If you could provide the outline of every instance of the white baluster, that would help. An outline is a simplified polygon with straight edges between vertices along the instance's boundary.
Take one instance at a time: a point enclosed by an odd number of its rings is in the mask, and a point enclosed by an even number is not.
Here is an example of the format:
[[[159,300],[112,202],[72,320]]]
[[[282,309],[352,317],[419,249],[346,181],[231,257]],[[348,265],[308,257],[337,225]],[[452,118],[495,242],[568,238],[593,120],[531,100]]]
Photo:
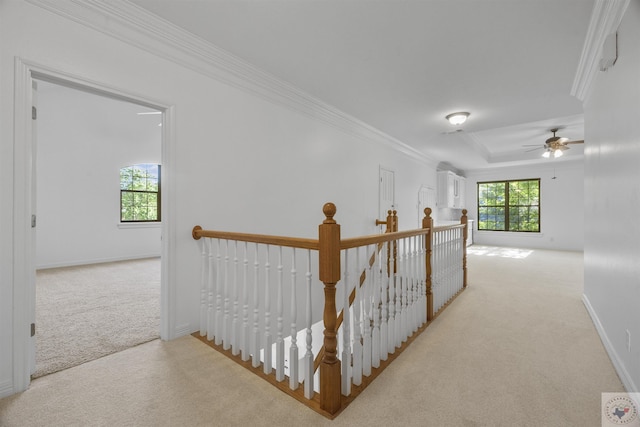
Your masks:
[[[207,319],[207,340],[210,341],[214,339],[215,327],[214,323],[215,321],[215,311],[214,307],[215,299],[216,284],[214,280],[214,258],[213,239],[209,238],[206,238],[208,245],[208,277],[207,281],[208,285],[208,296]]]
[[[399,248],[399,256],[400,260],[399,265],[399,275],[400,281],[399,285],[401,290],[401,294],[399,299],[400,307],[400,325],[397,337],[400,341],[396,344],[400,347],[402,342],[406,342],[408,334],[408,298],[409,288],[408,290],[409,277],[407,249],[412,238],[406,238],[401,241],[402,243],[401,248]]]
[[[389,259],[387,275],[388,280],[387,285],[388,313],[388,317],[387,346],[386,351],[389,353],[395,353],[395,276],[394,272],[395,266],[395,262],[393,250],[393,245],[396,243],[392,241],[388,243]]]
[[[216,263],[216,309],[214,331],[216,345],[221,345],[223,341],[223,296],[222,294],[223,290],[222,273],[222,263],[221,244],[220,239],[217,239]]]
[[[265,296],[264,294],[265,302],[265,319],[264,342],[264,349],[263,372],[269,375],[272,371],[272,337],[270,331],[271,314],[270,299],[270,288],[269,284],[270,278],[270,273],[269,252],[270,246],[266,245],[265,277]]]
[[[208,261],[206,248],[206,244],[207,238],[201,238],[201,281],[200,316],[200,336],[203,336],[207,334],[207,326],[206,322],[207,316],[207,298],[208,292],[207,269]]]
[[[373,307],[372,311],[373,317],[372,348],[372,361],[371,363],[373,368],[378,368],[380,365],[380,344],[381,340],[380,317],[380,302],[382,283],[383,267],[386,263],[386,260],[383,261],[384,256],[381,251],[377,253],[377,265],[374,284],[372,289],[373,301]]]
[[[248,257],[248,246],[247,242],[244,242],[243,259],[243,289],[242,293],[243,303],[243,319],[241,339],[241,359],[244,361],[248,361],[250,356],[250,342],[249,319],[249,300],[248,277],[248,266],[249,262]]]
[[[291,342],[289,354],[289,385],[290,389],[295,390],[299,387],[299,377],[298,372],[299,368],[298,359],[297,334],[297,328],[296,324],[297,318],[297,301],[296,290],[297,286],[296,273],[296,251],[294,247],[292,250],[291,287],[290,311],[291,319]]]
[[[351,391],[351,377],[350,373],[351,367],[351,344],[350,324],[349,285],[349,272],[350,266],[348,260],[348,255],[349,251],[345,249],[344,260],[344,265],[343,269],[344,273],[343,290],[343,307],[342,311],[343,315],[342,330],[343,343],[341,365],[342,372],[341,375],[342,385],[341,389],[343,395],[348,396]]]
[[[254,274],[253,297],[253,320],[252,343],[251,347],[252,355],[252,367],[257,368],[260,364],[260,346],[259,323],[259,255],[258,244],[255,244],[254,259]]]
[[[353,334],[354,338],[353,343],[353,384],[358,385],[362,384],[362,357],[361,314],[360,316],[362,301],[361,302],[362,291],[360,285],[360,280],[362,269],[362,265],[360,262],[360,249],[359,246],[356,250],[356,271],[357,275],[355,281],[354,290],[355,294],[353,306],[354,322]]]
[[[304,394],[305,398],[310,399],[314,396],[314,357],[312,351],[312,285],[311,262],[311,250],[307,250],[306,289],[306,349],[304,361]]]
[[[386,361],[388,357],[388,344],[387,346],[389,332],[388,329],[388,306],[389,270],[390,261],[389,263],[388,244],[383,244],[383,260],[381,272],[380,290],[379,292],[381,304],[380,329],[380,359]]]
[[[276,381],[284,381],[284,348],[283,325],[283,274],[282,251],[282,246],[278,246],[278,258],[277,275],[278,279],[277,286],[277,299],[276,303],[277,321],[276,355]]]
[[[408,283],[408,309],[407,336],[411,336],[413,332],[417,329],[419,323],[418,319],[420,311],[419,288],[421,278],[418,272],[420,267],[419,265],[420,259],[418,255],[419,248],[417,245],[420,243],[419,236],[415,236],[411,238],[412,245],[408,249],[408,255],[409,259],[408,266],[408,274],[409,278]]]
[[[418,321],[416,325],[422,325],[427,322],[426,279],[426,258],[427,254],[426,247],[426,239],[431,237],[429,235],[423,235],[418,238],[417,256],[416,260],[417,264],[417,274],[418,280],[416,283],[416,295],[418,306],[418,314],[417,319]]]
[[[232,284],[233,313],[231,327],[231,346],[233,355],[238,355],[240,352],[240,340],[238,335],[239,299],[239,281],[238,268],[239,264],[238,251],[238,243],[237,239],[234,243],[234,278]]]
[[[226,350],[230,349],[230,329],[231,325],[230,310],[230,300],[229,295],[230,291],[229,286],[230,288],[229,272],[230,268],[229,263],[229,241],[225,240],[224,274],[224,302],[223,335],[223,349]]]
[[[369,264],[370,257],[369,253],[375,254],[376,250],[374,245],[372,251],[369,250],[371,246],[365,248],[366,262],[366,272],[365,281],[363,285],[363,298],[362,310],[363,337],[362,360],[362,371],[364,376],[371,376],[372,354],[371,307],[371,292],[374,282],[374,271],[372,265]]]
[[[404,239],[397,241],[397,272],[394,270],[394,283],[396,288],[395,297],[395,322],[394,343],[395,347],[400,347],[402,342],[402,330],[403,332],[402,324],[403,320],[402,309],[402,304],[403,292],[402,287],[403,283],[402,276],[402,248],[404,243]]]

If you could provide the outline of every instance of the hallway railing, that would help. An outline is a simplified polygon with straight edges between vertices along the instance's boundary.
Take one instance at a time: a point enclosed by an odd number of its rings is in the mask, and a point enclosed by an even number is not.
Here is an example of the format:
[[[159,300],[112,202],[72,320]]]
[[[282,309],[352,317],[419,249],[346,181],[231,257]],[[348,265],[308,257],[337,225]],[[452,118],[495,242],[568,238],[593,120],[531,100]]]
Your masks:
[[[386,234],[341,239],[340,225],[334,219],[336,208],[331,202],[323,207],[325,218],[318,231],[318,240],[204,230],[196,225],[191,236],[200,241],[201,261],[200,336],[202,340],[329,418],[333,418],[353,400],[466,286],[466,210],[459,225],[434,228],[430,209],[426,208],[422,229],[398,232],[395,212],[389,212]],[[314,271],[325,287],[320,287],[314,279]]]

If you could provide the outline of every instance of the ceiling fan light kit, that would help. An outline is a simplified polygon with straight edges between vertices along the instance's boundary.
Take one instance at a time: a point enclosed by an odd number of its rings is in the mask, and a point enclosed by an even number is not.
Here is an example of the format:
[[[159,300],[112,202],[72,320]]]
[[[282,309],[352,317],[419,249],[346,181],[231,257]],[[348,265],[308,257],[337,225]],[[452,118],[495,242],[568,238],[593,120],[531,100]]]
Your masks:
[[[556,136],[556,132],[558,132],[559,128],[549,129],[553,134],[552,138],[548,138],[543,145],[537,148],[542,148],[545,150],[542,154],[542,157],[547,158],[557,158],[562,156],[564,151],[569,149],[568,144],[580,144],[584,143],[584,140],[577,140],[571,141],[567,138],[561,137]],[[533,151],[537,149],[527,150],[528,151]],[[553,153],[553,157],[551,156]]]
[[[463,124],[467,119],[469,117],[470,113],[466,112],[455,112],[457,113],[452,113],[448,115],[445,117],[449,122],[451,124],[455,126]]]

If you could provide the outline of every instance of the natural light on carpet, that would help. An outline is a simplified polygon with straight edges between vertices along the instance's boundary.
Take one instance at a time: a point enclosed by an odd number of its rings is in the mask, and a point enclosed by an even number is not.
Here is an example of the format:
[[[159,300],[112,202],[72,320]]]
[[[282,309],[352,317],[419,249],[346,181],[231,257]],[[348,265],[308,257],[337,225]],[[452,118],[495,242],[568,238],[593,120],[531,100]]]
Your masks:
[[[467,253],[469,254],[485,256],[496,257],[504,257],[509,258],[522,259],[528,257],[534,250],[527,249],[511,248],[501,247],[475,246],[467,247]]]

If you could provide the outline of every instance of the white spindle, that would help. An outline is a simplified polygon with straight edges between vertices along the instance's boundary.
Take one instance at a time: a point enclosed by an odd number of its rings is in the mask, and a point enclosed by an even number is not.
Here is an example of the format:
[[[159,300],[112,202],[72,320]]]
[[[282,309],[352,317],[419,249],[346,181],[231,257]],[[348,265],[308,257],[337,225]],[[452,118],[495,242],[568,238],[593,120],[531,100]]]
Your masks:
[[[223,293],[222,270],[222,263],[221,244],[220,239],[216,239],[216,285],[216,310],[214,327],[215,343],[217,345],[221,345],[223,338],[222,328],[223,324],[223,298],[222,291]]]
[[[372,354],[371,307],[372,309],[371,300],[371,292],[374,282],[374,273],[373,266],[369,264],[370,257],[369,253],[375,254],[375,246],[373,246],[373,250],[369,250],[371,246],[365,249],[366,261],[366,271],[365,282],[363,286],[362,322],[363,326],[362,362],[362,371],[364,376],[371,376]]]
[[[397,254],[397,269],[394,269],[394,278],[393,282],[396,289],[395,294],[395,311],[394,346],[400,348],[402,341],[402,324],[403,320],[402,309],[402,298],[403,294],[402,285],[402,277],[401,273],[402,265],[402,250],[404,239],[397,241],[397,246],[396,250]]]
[[[254,274],[253,297],[253,329],[251,338],[252,342],[251,348],[252,354],[252,365],[255,369],[260,365],[260,349],[259,322],[259,255],[258,244],[254,244]]]
[[[265,315],[264,338],[264,347],[263,370],[264,374],[270,374],[272,371],[272,337],[270,331],[271,314],[270,299],[270,285],[269,287],[270,271],[269,254],[270,246],[266,244],[265,278],[264,296],[265,302]]]
[[[208,295],[207,320],[207,340],[210,341],[214,339],[215,327],[214,323],[215,321],[215,311],[214,306],[215,300],[216,284],[214,280],[214,260],[213,239],[209,238],[206,238],[208,245],[208,279],[207,277]]]
[[[311,262],[311,251],[307,249],[306,290],[306,349],[304,361],[304,395],[307,399],[311,399],[314,394],[314,357],[312,351],[312,285]]]
[[[379,345],[380,349],[379,351],[380,359],[384,361],[388,359],[388,299],[389,277],[389,264],[388,244],[383,244],[383,254],[382,258],[384,261],[382,264],[381,273],[380,288],[378,293],[379,295],[381,305],[380,328],[380,341]]]
[[[354,323],[353,334],[354,338],[353,343],[353,384],[358,385],[362,384],[362,352],[361,317],[361,300],[362,290],[360,285],[360,281],[362,265],[360,262],[360,248],[356,248],[356,271],[355,286],[354,290],[355,294],[353,306]]]
[[[393,247],[396,243],[392,241],[388,243],[388,261],[389,259],[387,275],[387,288],[388,312],[388,325],[387,346],[386,351],[389,353],[395,353],[395,298],[396,294],[395,289],[395,276],[394,272],[395,268],[395,260]]]
[[[377,266],[374,284],[372,288],[373,302],[373,307],[372,311],[373,319],[372,346],[372,361],[371,363],[373,368],[378,368],[380,365],[380,344],[381,340],[380,317],[381,317],[380,310],[380,304],[383,270],[383,266],[386,262],[386,260],[383,261],[384,256],[380,251],[377,255]]]
[[[229,253],[229,241],[225,239],[224,275],[224,309],[223,328],[222,333],[223,349],[228,350],[231,344],[230,335],[231,320],[230,315],[230,299],[229,295],[230,291],[229,270],[230,270],[229,261],[230,258]]]
[[[248,277],[248,266],[249,262],[248,257],[248,243],[244,241],[243,260],[243,289],[242,293],[243,305],[243,318],[241,340],[242,343],[241,348],[241,359],[244,361],[248,361],[250,356],[250,342],[249,319],[249,300]]]
[[[351,367],[351,352],[350,319],[349,290],[349,271],[350,267],[348,259],[349,250],[345,250],[344,257],[344,264],[343,269],[344,273],[343,290],[343,307],[342,311],[343,315],[342,330],[343,343],[341,365],[341,380],[342,384],[341,389],[343,395],[348,396],[351,391],[351,377],[350,373]]]
[[[402,246],[399,251],[400,255],[399,270],[400,283],[401,289],[400,308],[401,312],[400,316],[401,320],[400,325],[400,333],[398,337],[400,340],[400,346],[402,342],[406,342],[408,336],[409,302],[408,296],[409,292],[409,285],[410,271],[408,268],[408,262],[407,249],[410,245],[411,238],[402,239]]]
[[[289,353],[289,386],[293,391],[299,387],[298,369],[299,370],[298,358],[297,335],[297,327],[296,323],[297,319],[297,301],[296,290],[297,286],[296,273],[296,251],[294,247],[292,250],[291,287],[290,311],[291,321],[291,343]]]
[[[277,299],[276,303],[277,323],[276,352],[276,381],[284,381],[284,347],[283,324],[283,273],[282,250],[282,246],[278,246],[277,286]]]
[[[234,265],[234,279],[231,288],[233,303],[233,314],[231,326],[231,346],[233,355],[238,355],[240,352],[240,340],[238,335],[239,299],[239,278],[238,269],[239,265],[238,250],[238,243],[237,239],[234,243],[234,257],[233,261]]]
[[[201,238],[201,284],[200,307],[200,336],[203,336],[207,334],[207,327],[206,323],[207,315],[207,298],[208,292],[207,269],[208,260],[207,255],[206,244],[207,238]]]

